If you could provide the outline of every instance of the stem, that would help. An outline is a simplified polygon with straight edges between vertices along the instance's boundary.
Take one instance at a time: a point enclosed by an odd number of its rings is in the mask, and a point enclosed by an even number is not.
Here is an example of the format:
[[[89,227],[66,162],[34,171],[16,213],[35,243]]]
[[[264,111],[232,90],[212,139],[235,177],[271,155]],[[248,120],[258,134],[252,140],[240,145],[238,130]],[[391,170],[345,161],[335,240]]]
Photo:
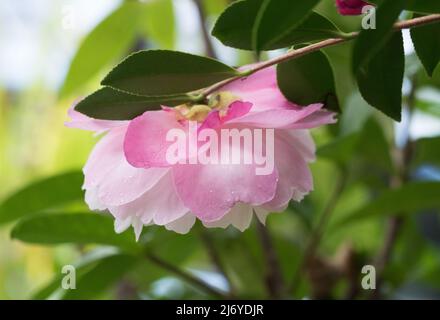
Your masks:
[[[281,269],[276,252],[267,228],[257,219],[257,230],[263,250],[263,254],[266,261],[267,271],[266,277],[265,279],[270,298],[274,299],[278,299],[282,298],[285,292],[284,283]]]
[[[207,251],[209,257],[218,272],[222,274],[226,280],[228,284],[230,293],[230,298],[233,298],[235,295],[235,289],[232,281],[228,275],[218,252],[215,247],[214,243],[210,234],[206,230],[202,229],[200,231],[200,235]]]
[[[151,253],[147,253],[146,256],[150,261],[180,278],[190,284],[200,289],[208,294],[213,296],[217,298],[223,299],[228,298],[225,294],[205,282],[185,271],[180,269],[176,266],[172,265]]]
[[[359,34],[359,32],[354,32],[338,38],[327,39],[296,50],[292,50],[283,55],[258,64],[235,77],[227,79],[216,84],[201,91],[201,97],[204,98],[220,89],[224,86],[236,80],[250,75],[261,70],[283,62],[303,56],[309,53],[315,52],[327,47],[330,47],[356,38]],[[393,28],[396,31],[420,26],[428,24],[435,23],[440,21],[440,13],[431,15],[420,17],[396,23]]]
[[[398,215],[389,218],[388,225],[383,246],[379,253],[375,259],[375,265],[377,270],[376,289],[372,294],[370,298],[377,299],[381,297],[381,288],[383,281],[383,273],[392,256],[392,252],[394,248],[400,231],[405,221],[403,217]],[[407,141],[403,149],[404,150],[398,150],[398,161],[396,161],[396,166],[399,169],[397,174],[391,179],[390,186],[393,189],[401,187],[405,182],[409,180],[408,171],[412,155],[412,145],[411,141]],[[416,78],[413,76],[411,90],[408,96],[407,104],[409,111],[408,128],[411,120],[411,113],[415,103],[416,97],[417,85]]]
[[[205,47],[206,55],[212,58],[216,58],[216,54],[212,43],[211,38],[206,26],[206,19],[205,12],[203,4],[201,0],[193,0],[194,3],[197,9],[201,26],[202,33]]]
[[[323,236],[325,228],[332,213],[345,187],[346,183],[346,176],[344,175],[339,178],[336,186],[334,191],[326,205],[323,211],[315,228],[310,237],[300,264],[293,278],[291,286],[289,292],[295,292],[299,285],[301,272],[306,268],[309,263],[315,256],[316,251]]]

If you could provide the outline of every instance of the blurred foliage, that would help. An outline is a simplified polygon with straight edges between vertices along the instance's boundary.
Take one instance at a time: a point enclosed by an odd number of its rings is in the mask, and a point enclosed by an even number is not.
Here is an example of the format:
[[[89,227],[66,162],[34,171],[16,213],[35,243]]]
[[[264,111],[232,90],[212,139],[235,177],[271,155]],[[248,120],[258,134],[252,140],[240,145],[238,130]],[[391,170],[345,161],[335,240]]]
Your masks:
[[[222,293],[231,288],[236,296],[247,298],[267,298],[265,253],[261,247],[256,225],[243,233],[231,228],[224,230],[203,230],[199,225],[189,234],[182,236],[157,227],[147,227],[137,244],[131,230],[120,235],[114,234],[112,218],[105,214],[90,213],[83,202],[81,168],[97,138],[88,133],[65,128],[66,110],[78,97],[97,88],[99,78],[130,52],[146,48],[179,49],[183,42],[203,43],[195,11],[192,1],[171,0],[123,1],[82,37],[72,58],[63,83],[57,90],[39,81],[15,89],[2,82],[0,89],[0,169],[2,186],[0,195],[0,298],[70,299],[115,298],[124,299],[213,298],[201,288],[176,276],[169,267],[176,266],[203,280]],[[361,266],[372,262],[382,248],[389,216],[401,215],[403,226],[397,238],[395,250],[383,273],[385,297],[439,297],[440,293],[440,153],[440,137],[411,137],[407,144],[408,154],[403,154],[396,127],[391,120],[365,103],[355,83],[351,69],[362,62],[351,60],[352,42],[324,50],[326,67],[330,63],[335,79],[328,89],[337,94],[342,112],[337,125],[312,131],[318,146],[318,159],[312,166],[316,189],[300,203],[292,203],[285,213],[269,215],[268,224],[284,278],[289,284],[299,274],[299,284],[288,296],[298,298],[312,297],[316,291],[316,274],[302,270],[303,256],[309,240],[327,210],[333,211],[316,252],[323,271],[339,270],[331,287],[331,298],[345,298],[354,280],[343,272],[360,273]],[[440,105],[440,66],[433,71],[432,62],[422,58],[431,79],[413,52],[405,55],[406,62],[403,103],[404,113],[411,109],[412,115],[423,114],[439,125]],[[344,32],[359,30],[360,18],[339,16],[332,0],[322,0],[316,10]],[[231,66],[252,63],[252,55],[242,51],[231,53],[215,39],[215,49]],[[208,27],[212,29],[215,20],[231,1],[203,0]],[[77,267],[77,290],[67,291],[60,289],[63,266],[68,264]],[[356,59],[363,60],[367,51],[360,42]],[[212,252],[218,253],[224,270],[220,270]],[[402,181],[399,187],[392,186],[397,175]],[[189,37],[182,28],[194,28]],[[193,53],[204,54],[202,44]],[[263,42],[274,35],[262,34]],[[358,298],[368,298],[368,294],[360,293]],[[422,50],[429,50],[419,44],[418,51]],[[268,24],[278,17],[269,17]],[[51,50],[63,50],[52,46]]]

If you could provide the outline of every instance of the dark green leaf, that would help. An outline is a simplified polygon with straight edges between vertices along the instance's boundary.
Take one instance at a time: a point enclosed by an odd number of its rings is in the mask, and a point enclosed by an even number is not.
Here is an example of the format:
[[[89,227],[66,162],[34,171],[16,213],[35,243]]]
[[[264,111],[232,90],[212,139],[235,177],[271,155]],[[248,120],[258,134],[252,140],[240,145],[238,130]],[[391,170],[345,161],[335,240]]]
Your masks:
[[[14,227],[11,232],[11,237],[28,243],[45,244],[61,244],[65,243],[88,244],[99,244],[110,245],[130,249],[134,249],[138,247],[131,229],[121,234],[116,234],[114,230],[114,221],[111,217],[102,215],[95,213],[79,213],[77,214],[51,214],[35,216],[20,220]]]
[[[149,51],[141,51],[131,55],[123,61],[110,72],[102,82],[103,85],[110,86],[130,93],[149,96],[174,95],[181,94],[203,88],[218,82],[235,76],[239,74],[236,70],[216,60],[200,56],[180,52],[164,50],[151,50]]]
[[[440,1],[424,0],[408,0],[408,3],[405,8],[408,10],[417,12],[426,13],[440,13]]]
[[[281,39],[299,25],[304,20],[314,7],[318,4],[319,0],[298,1],[284,0],[263,0],[261,3],[252,31],[252,42],[254,51],[259,51],[266,47],[270,47],[270,43],[275,43],[279,39]],[[256,3],[261,1],[252,0],[251,3]]]
[[[287,99],[299,105],[308,105],[312,103],[316,103],[321,102],[325,104],[326,108],[333,110],[339,110],[335,87],[333,71],[327,58],[323,52],[318,51],[304,56],[297,59],[293,59],[289,61],[279,64],[277,68],[277,74],[278,84],[282,92]]]
[[[119,254],[104,258],[97,262],[95,266],[86,272],[82,274],[77,278],[76,289],[72,290],[67,290],[63,298],[66,300],[81,299],[81,300],[97,298],[101,293],[122,279],[124,275],[128,272],[139,262],[139,258],[124,254]]]
[[[277,1],[257,0],[255,1],[249,0],[235,2],[224,11],[217,21],[212,33],[216,37],[225,45],[240,49],[249,50],[271,50],[322,39],[327,37],[331,37],[340,32],[335,25],[326,18],[315,12],[309,12],[319,1],[295,1],[287,0]]]
[[[84,99],[75,106],[76,110],[93,118],[99,119],[118,120],[130,120],[148,111],[161,109],[161,105],[172,106],[178,105],[189,101],[188,96],[184,95],[172,97],[168,96],[162,97],[150,97],[128,94],[108,87],[104,87]]]
[[[371,105],[397,121],[401,121],[402,95],[402,87],[404,71],[404,56],[403,41],[401,32],[396,32],[378,52],[357,70],[356,76],[359,88],[363,98]]]
[[[429,25],[423,26],[411,29],[411,35],[415,48],[417,54],[421,61],[429,76],[432,76],[436,67],[439,63],[440,59],[440,23],[437,23]]]
[[[79,171],[74,171],[47,178],[42,180],[36,181],[23,188],[6,199],[0,204],[0,224],[10,222],[23,216],[36,213],[48,209],[55,208],[74,201],[83,199],[83,193],[81,189],[83,181],[83,174]]]
[[[387,216],[408,214],[425,209],[437,208],[440,207],[440,182],[416,182],[407,184],[398,189],[390,190],[386,191],[374,200],[369,202],[363,207],[350,214],[345,218],[336,224],[339,226],[360,221],[366,218],[382,216],[381,217]]]
[[[289,32],[287,32],[274,39],[264,47],[264,50],[271,50],[307,43],[337,36],[340,36],[340,31],[330,20],[316,12],[312,12],[300,25]]]
[[[60,94],[65,96],[74,92],[111,63],[121,58],[133,42],[135,38],[140,4],[130,0],[122,5],[106,18],[91,32],[87,36],[81,44],[71,64]]]
[[[403,8],[406,0],[395,0],[391,1],[384,1],[377,10],[376,15],[376,29],[366,29],[361,31],[355,43],[353,50],[353,58],[352,65],[355,75],[361,69],[365,67],[372,58],[375,57],[382,47],[386,44],[392,33],[392,27]]]

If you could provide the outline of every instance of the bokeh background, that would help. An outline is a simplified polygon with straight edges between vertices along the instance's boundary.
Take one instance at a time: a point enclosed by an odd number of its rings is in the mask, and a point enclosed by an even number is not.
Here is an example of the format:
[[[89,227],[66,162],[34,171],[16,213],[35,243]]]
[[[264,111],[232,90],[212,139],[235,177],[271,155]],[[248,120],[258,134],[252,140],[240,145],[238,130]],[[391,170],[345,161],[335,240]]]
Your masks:
[[[66,128],[67,110],[75,101],[97,89],[100,80],[112,66],[132,51],[151,48],[174,49],[203,55],[208,53],[202,27],[210,31],[216,18],[231,0],[146,0],[142,2],[113,0],[1,0],[0,9],[0,203],[28,184],[50,176],[81,169],[98,138],[87,132]],[[347,261],[355,257],[357,267],[369,263],[380,252],[386,237],[388,218],[374,215],[340,228],[331,228],[332,222],[364,206],[382,192],[390,188],[389,182],[394,174],[394,155],[410,143],[426,142],[428,155],[411,164],[410,179],[440,181],[440,143],[440,71],[438,67],[433,79],[428,79],[415,55],[409,35],[405,32],[406,74],[404,86],[405,115],[402,123],[396,124],[370,107],[361,99],[349,72],[349,44],[326,50],[336,74],[337,88],[343,112],[337,125],[312,131],[320,151],[317,162],[312,165],[315,181],[315,191],[300,204],[292,204],[285,214],[270,215],[268,223],[285,278],[292,279],[298,274],[299,284],[294,297],[347,297],[352,280],[345,273]],[[163,231],[169,244],[166,248],[156,248],[158,253],[167,253],[169,261],[205,280],[221,290],[228,290],[228,281],[214,266],[209,244],[214,244],[240,297],[267,298],[265,286],[266,268],[263,254],[255,226],[242,234],[233,229],[209,231],[208,240],[196,230],[184,237]],[[384,271],[386,297],[399,298],[440,298],[440,223],[438,207],[405,217],[389,261]],[[108,254],[113,248],[70,244],[51,246],[28,244],[9,238],[14,223],[0,224],[0,299],[57,298],[57,293],[35,296],[38,291],[60,275],[62,266],[77,263],[92,254]],[[105,284],[77,294],[80,298],[209,298],[206,294],[150,262],[146,261]],[[339,185],[338,181],[344,181],[318,251],[320,256],[305,271],[299,269],[302,253],[316,223]],[[225,47],[212,37],[212,46],[218,58],[234,67],[252,62],[252,54]],[[318,8],[347,32],[359,28],[359,17],[339,17],[332,0],[324,0]],[[87,209],[81,200],[62,207],[67,212]],[[262,59],[281,53],[269,52]]]

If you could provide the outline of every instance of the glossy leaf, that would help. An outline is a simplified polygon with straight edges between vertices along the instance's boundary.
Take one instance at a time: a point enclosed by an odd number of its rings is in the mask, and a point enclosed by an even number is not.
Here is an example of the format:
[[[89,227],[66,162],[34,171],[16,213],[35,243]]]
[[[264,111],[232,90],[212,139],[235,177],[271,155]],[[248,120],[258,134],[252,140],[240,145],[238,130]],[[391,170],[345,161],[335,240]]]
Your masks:
[[[429,25],[423,26],[411,29],[411,35],[415,48],[417,54],[429,76],[433,75],[435,69],[440,61],[440,23],[436,23]]]
[[[56,208],[74,201],[81,200],[84,196],[81,188],[83,181],[83,174],[79,171],[75,171],[54,176],[33,182],[14,193],[4,200],[0,205],[0,224],[10,222],[20,218],[26,215],[34,214],[44,210]]]
[[[369,61],[378,54],[379,50],[385,45],[392,34],[392,27],[403,8],[406,0],[394,0],[392,1],[384,1],[378,8],[376,14],[376,29],[366,29],[361,31],[355,42],[353,50],[353,59],[352,63],[354,74],[366,66]]]
[[[116,234],[114,230],[114,219],[108,216],[101,215],[94,213],[80,213],[76,214],[54,214],[40,215],[20,220],[14,227],[11,232],[11,237],[24,242],[38,244],[61,244],[65,243],[86,244],[99,244],[110,245],[134,250],[137,246],[132,230],[128,230],[121,234]]]
[[[86,37],[82,42],[78,50],[73,59],[61,90],[61,96],[65,96],[73,93],[111,63],[118,60],[124,55],[135,40],[140,4],[133,1],[127,1],[106,18],[91,32]]]
[[[271,50],[322,39],[327,37],[331,37],[340,32],[333,23],[323,16],[315,12],[309,12],[317,2],[315,1],[299,1],[283,0],[280,5],[279,1],[252,0],[236,1],[224,11],[217,21],[213,30],[212,34],[224,44],[235,48],[247,50]],[[298,10],[297,6],[301,6]]]
[[[356,76],[359,88],[363,98],[371,105],[390,117],[397,121],[401,121],[402,95],[402,88],[404,72],[404,57],[403,40],[401,32],[396,32],[378,52],[358,69]]]
[[[181,52],[162,50],[152,50],[148,51],[141,51],[131,55],[114,68],[105,78],[102,82],[103,85],[110,86],[130,93],[149,96],[156,96],[181,94],[203,88],[225,79],[238,75],[238,71],[216,60],[204,57]]]
[[[440,2],[438,1],[426,0],[408,0],[408,4],[406,7],[407,10],[424,13],[440,13]]]
[[[169,106],[175,106],[189,101],[188,96],[184,95],[172,97],[168,96],[164,97],[149,97],[129,94],[124,92],[107,87],[104,87],[79,102],[75,107],[76,110],[90,117],[98,119],[119,120],[130,120],[142,114],[147,111],[160,110],[162,105]]]
[[[277,66],[277,74],[278,84],[282,92],[287,99],[299,105],[307,105],[320,102],[324,103],[326,108],[337,111],[339,107],[335,86],[333,71],[327,58],[323,52],[318,51],[299,58],[282,63]]]
[[[304,20],[314,7],[318,4],[319,0],[298,1],[284,0],[264,0],[261,3],[252,31],[252,46],[255,51],[259,51],[270,46],[271,43],[275,43],[278,39],[282,38],[298,26]],[[254,0],[252,2],[254,3],[259,2]]]

